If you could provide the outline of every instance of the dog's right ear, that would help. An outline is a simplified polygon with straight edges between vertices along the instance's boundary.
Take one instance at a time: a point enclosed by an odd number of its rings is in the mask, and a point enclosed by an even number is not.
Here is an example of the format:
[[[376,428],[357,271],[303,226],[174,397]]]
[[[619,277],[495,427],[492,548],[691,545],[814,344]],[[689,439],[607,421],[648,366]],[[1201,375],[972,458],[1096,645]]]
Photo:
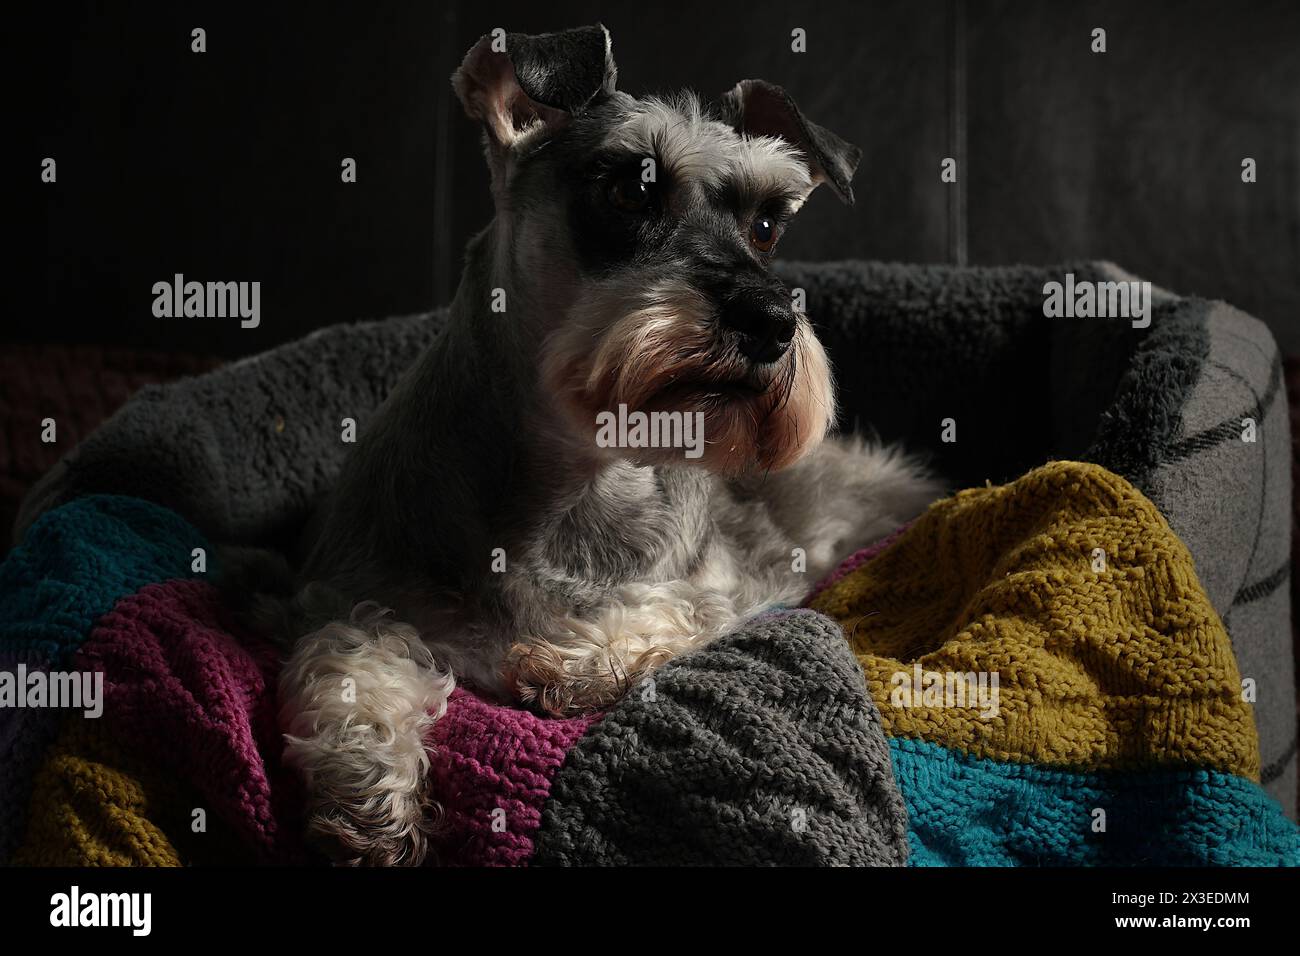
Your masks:
[[[614,93],[617,71],[612,57],[610,36],[602,24],[539,35],[508,33],[500,28],[481,38],[465,57],[452,79],[453,86],[468,116],[484,124],[492,151],[510,149],[524,136],[540,129],[556,129],[589,105],[596,97]]]
[[[807,159],[814,186],[826,181],[844,203],[853,206],[854,196],[850,182],[862,156],[861,149],[845,141],[829,130],[807,120],[787,92],[780,87],[762,80],[750,79],[742,81],[722,97],[723,112],[735,129],[742,134],[770,136],[783,139],[801,151]]]

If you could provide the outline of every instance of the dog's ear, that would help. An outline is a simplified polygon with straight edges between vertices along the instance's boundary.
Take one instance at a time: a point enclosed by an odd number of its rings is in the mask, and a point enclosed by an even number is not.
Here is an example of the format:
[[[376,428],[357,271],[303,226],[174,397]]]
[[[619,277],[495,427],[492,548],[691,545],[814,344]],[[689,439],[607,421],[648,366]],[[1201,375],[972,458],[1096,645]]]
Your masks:
[[[539,121],[547,127],[558,127],[586,108],[597,96],[614,93],[617,72],[612,55],[609,35],[603,24],[538,35],[507,33],[499,29],[481,38],[465,57],[452,79],[453,86],[468,115],[484,124],[493,147],[510,148],[524,131],[535,127]]]
[[[850,181],[861,158],[861,150],[830,131],[806,119],[788,93],[780,87],[762,80],[750,79],[739,83],[722,97],[722,107],[727,121],[741,134],[779,137],[799,149],[807,158],[814,185],[827,181],[845,204],[853,205],[854,196]]]

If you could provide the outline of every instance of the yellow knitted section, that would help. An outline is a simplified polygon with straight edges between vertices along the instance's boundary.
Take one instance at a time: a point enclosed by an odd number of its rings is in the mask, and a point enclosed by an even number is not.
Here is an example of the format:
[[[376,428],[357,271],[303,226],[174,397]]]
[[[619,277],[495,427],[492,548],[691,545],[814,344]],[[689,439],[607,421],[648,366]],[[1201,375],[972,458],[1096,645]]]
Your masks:
[[[151,820],[160,805],[176,806],[176,793],[163,781],[148,782],[119,768],[129,759],[109,742],[94,722],[78,715],[68,719],[33,780],[26,837],[12,861],[18,865],[59,866],[181,866],[181,861],[171,842]]]
[[[1190,763],[1258,779],[1260,760],[1252,707],[1243,700],[1240,677],[1227,633],[1197,578],[1191,556],[1153,504],[1123,479],[1095,465],[1056,461],[1004,486],[967,490],[934,505],[886,550],[815,597],[810,606],[840,621],[865,672],[887,731],[994,759],[1095,769]],[[924,672],[998,674],[998,714],[985,718],[977,708],[900,694],[900,671],[914,677],[916,661]]]

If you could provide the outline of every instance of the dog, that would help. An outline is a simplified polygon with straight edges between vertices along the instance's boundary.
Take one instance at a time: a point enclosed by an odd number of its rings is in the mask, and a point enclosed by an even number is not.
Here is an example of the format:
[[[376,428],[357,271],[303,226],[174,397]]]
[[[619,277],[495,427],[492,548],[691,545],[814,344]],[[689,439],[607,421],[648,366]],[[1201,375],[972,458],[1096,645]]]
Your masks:
[[[804,117],[785,90],[761,80],[744,80],[708,108],[694,94],[638,99],[617,90],[609,33],[599,26],[534,36],[496,32],[477,42],[452,78],[467,116],[482,124],[496,217],[470,243],[446,330],[395,385],[356,445],[318,518],[295,602],[302,630],[282,675],[280,691],[287,760],[305,775],[310,832],[341,864],[418,865],[426,857],[438,807],[427,786],[428,735],[458,681],[486,697],[560,715],[607,707],[666,661],[712,639],[764,607],[799,601],[838,560],[915,516],[942,493],[921,462],[894,448],[826,434],[836,420],[831,368],[809,320],[771,270],[771,256],[790,218],[823,182],[849,205],[860,150]]]

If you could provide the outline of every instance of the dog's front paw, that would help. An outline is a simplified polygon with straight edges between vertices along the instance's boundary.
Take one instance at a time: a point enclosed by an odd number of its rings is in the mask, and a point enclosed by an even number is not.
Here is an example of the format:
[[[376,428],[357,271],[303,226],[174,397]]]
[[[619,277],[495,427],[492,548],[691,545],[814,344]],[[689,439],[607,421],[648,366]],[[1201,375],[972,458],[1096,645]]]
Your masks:
[[[539,642],[528,644],[516,644],[508,654],[504,666],[505,682],[513,691],[519,702],[541,713],[555,717],[567,717],[609,706],[623,694],[628,686],[628,675],[613,662],[597,670],[595,674],[573,674],[574,662],[553,645]]]
[[[515,645],[508,654],[505,664],[506,682],[521,703],[549,716],[566,717],[607,709],[612,706],[646,675],[674,656],[670,646],[650,647],[630,658],[615,653],[608,648],[563,649],[543,641]]]
[[[429,848],[429,837],[440,809],[421,794],[390,792],[367,799],[356,799],[346,803],[319,797],[313,799],[308,812],[306,831],[307,842],[337,865],[358,866],[418,866],[424,862]]]
[[[444,713],[455,683],[450,673],[438,669],[415,629],[361,605],[350,622],[333,622],[300,641],[281,675],[282,721],[286,741],[285,761],[303,774],[307,787],[308,840],[337,862],[355,865],[419,865],[425,858],[437,808],[428,798],[428,737],[437,718]]]

